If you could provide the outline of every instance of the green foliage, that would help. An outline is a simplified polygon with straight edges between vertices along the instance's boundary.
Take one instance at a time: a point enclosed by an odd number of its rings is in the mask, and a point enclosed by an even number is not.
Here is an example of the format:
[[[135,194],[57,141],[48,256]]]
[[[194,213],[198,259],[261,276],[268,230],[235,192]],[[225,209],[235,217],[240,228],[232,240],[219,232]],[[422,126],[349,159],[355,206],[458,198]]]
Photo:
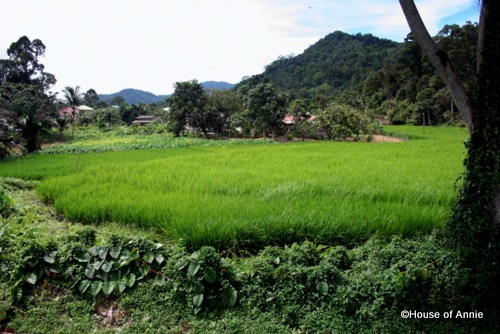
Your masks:
[[[472,272],[461,266],[460,254],[445,248],[432,236],[417,239],[393,238],[389,240],[374,238],[364,244],[349,250],[342,246],[328,247],[307,242],[281,247],[268,247],[254,257],[225,259],[212,248],[204,247],[191,253],[176,245],[161,246],[147,239],[112,236],[103,240],[93,229],[85,228],[53,242],[42,236],[43,245],[36,242],[29,226],[23,235],[7,229],[0,237],[1,261],[0,281],[1,305],[6,307],[2,324],[17,331],[46,333],[70,331],[76,333],[94,331],[108,333],[167,332],[224,333],[287,332],[324,333],[330,332],[385,333],[401,332],[466,333],[496,332],[495,317],[462,322],[458,331],[454,319],[402,319],[399,313],[404,309],[429,310],[442,313],[451,310],[481,309],[481,305],[463,294],[470,286]],[[107,261],[119,261],[136,274],[123,277],[116,283],[108,283],[96,277],[105,273]],[[83,278],[72,288],[72,276],[64,276],[68,264],[83,267],[72,274],[83,273]],[[149,265],[153,271],[139,281],[140,268]],[[35,272],[43,267],[41,278]]]
[[[162,272],[167,278],[167,287],[174,290],[181,299],[187,300],[193,309],[195,314],[199,312],[202,308],[213,310],[221,306],[228,307],[234,307],[238,298],[238,293],[235,288],[236,276],[232,267],[211,247],[203,247],[190,255],[185,253],[177,254],[174,261],[170,261],[165,267]]]
[[[207,96],[201,84],[196,79],[188,82],[176,82],[174,92],[168,101],[170,106],[170,110],[167,119],[175,136],[179,136],[180,134],[188,123],[194,128],[198,128],[206,135],[210,127],[212,120],[212,114],[207,112],[205,108],[207,101]]]
[[[0,189],[0,217],[8,217],[14,209],[13,203],[11,199],[7,196],[1,188]]]
[[[242,111],[241,95],[235,92],[227,90],[217,91],[213,90],[208,92],[208,99],[206,108],[209,113],[214,116],[213,129],[216,133],[220,133],[224,134],[225,131],[230,131],[235,132],[235,128],[239,126],[239,125],[232,124],[231,119]]]
[[[337,31],[326,36],[299,55],[281,56],[275,61],[267,66],[263,74],[269,81],[281,89],[294,92],[301,97],[315,97],[314,92],[319,85],[327,84],[336,92],[348,88],[356,89],[360,84],[362,80],[370,70],[382,68],[384,61],[396,47],[397,43],[388,40],[380,39],[369,34],[365,35],[360,34],[352,35]],[[247,82],[243,81],[240,86]]]
[[[327,137],[330,139],[342,141],[349,137],[354,136],[356,140],[359,140],[359,135],[364,134],[369,135],[370,125],[371,121],[369,117],[363,113],[347,105],[343,105],[331,104],[318,115],[318,122],[327,129]]]
[[[87,126],[90,125],[96,125],[100,128],[114,126],[122,124],[120,110],[108,106],[104,108],[95,108],[94,110],[81,113],[78,114],[77,119],[77,124]]]
[[[241,303],[248,307],[255,307],[263,311],[276,313],[287,324],[295,327],[303,316],[333,297],[338,286],[343,283],[338,264],[345,264],[349,261],[344,247],[331,248],[326,252],[322,252],[323,247],[306,242],[301,245],[295,244],[284,249],[269,247],[264,250],[256,257],[250,260],[245,271],[242,272],[243,284],[241,295]]]
[[[282,120],[285,114],[287,102],[287,95],[271,84],[259,84],[254,88],[249,90],[245,102],[245,106],[247,109],[245,116],[255,131],[261,131],[264,133],[270,133],[275,134],[282,124]]]

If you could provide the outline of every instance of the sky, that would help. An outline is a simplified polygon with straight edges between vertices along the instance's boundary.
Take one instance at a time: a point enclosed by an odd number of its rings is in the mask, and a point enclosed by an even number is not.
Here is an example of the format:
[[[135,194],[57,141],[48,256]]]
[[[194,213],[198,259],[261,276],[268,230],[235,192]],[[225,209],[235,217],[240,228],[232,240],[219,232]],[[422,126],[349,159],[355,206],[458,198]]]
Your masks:
[[[142,89],[158,95],[172,93],[174,82],[189,80],[239,82],[243,77],[262,73],[265,66],[282,55],[299,54],[326,35],[338,30],[353,34],[361,33],[402,42],[409,30],[397,0],[174,0],[0,0],[0,58],[7,58],[6,49],[25,34],[30,40],[39,39],[46,45],[45,57],[41,59],[46,71],[55,75],[58,83],[51,89],[58,92],[66,86],[80,86],[83,92],[93,87],[99,94],[114,93],[126,88]],[[415,0],[430,34],[435,35],[446,23],[464,25],[466,21],[479,22],[479,7],[476,0]]]

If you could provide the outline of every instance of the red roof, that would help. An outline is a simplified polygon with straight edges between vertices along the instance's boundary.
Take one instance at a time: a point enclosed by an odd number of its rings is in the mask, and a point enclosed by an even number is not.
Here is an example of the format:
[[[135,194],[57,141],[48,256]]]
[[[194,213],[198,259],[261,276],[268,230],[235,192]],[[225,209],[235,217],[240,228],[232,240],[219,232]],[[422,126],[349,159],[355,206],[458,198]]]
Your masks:
[[[61,108],[58,112],[59,115],[62,116],[71,115],[72,113],[72,107],[68,106]],[[75,109],[75,112],[78,113],[78,111],[79,110]]]
[[[295,116],[291,115],[284,116],[283,123],[288,124],[294,124],[295,122]],[[308,118],[307,117],[307,121],[312,121],[317,117],[313,115]],[[305,118],[301,117],[299,118],[303,119]]]
[[[58,114],[61,116],[65,116],[72,115],[73,108],[71,106],[67,106],[58,110]],[[92,108],[83,105],[75,107],[75,114],[77,114],[82,111],[87,111],[92,110]]]

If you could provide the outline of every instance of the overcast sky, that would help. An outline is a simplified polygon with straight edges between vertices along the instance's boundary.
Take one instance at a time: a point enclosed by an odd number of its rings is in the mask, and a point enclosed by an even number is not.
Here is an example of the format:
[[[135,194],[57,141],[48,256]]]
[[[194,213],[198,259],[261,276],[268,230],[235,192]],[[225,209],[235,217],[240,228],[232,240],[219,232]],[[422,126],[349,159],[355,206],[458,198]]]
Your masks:
[[[170,94],[173,90],[173,83],[186,80],[239,82],[244,76],[262,73],[264,67],[281,55],[298,54],[327,34],[339,30],[350,33],[367,33],[401,42],[409,31],[397,0],[209,0],[0,0],[0,57],[6,58],[6,48],[24,34],[32,40],[38,38],[46,45],[45,57],[41,59],[47,71],[55,75],[58,81],[53,91],[58,91],[66,86],[80,86],[83,91],[93,87],[98,93],[113,93],[125,88],[137,88],[157,94]],[[435,35],[445,23],[455,23],[462,25],[467,21],[478,22],[479,14],[477,0],[416,0],[417,5],[431,34]]]

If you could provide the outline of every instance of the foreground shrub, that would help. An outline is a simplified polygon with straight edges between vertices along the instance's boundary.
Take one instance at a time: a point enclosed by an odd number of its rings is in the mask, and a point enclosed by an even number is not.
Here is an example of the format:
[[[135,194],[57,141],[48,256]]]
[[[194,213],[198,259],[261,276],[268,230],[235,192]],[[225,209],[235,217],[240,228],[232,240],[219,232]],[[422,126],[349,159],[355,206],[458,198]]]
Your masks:
[[[86,228],[60,240],[42,245],[36,242],[33,235],[4,230],[0,237],[2,318],[6,318],[10,310],[16,324],[16,313],[24,313],[26,298],[34,292],[49,290],[72,294],[71,300],[103,300],[107,303],[115,303],[125,317],[122,322],[124,332],[166,330],[184,331],[194,327],[193,332],[208,333],[237,331],[250,332],[237,326],[238,319],[250,319],[273,318],[267,329],[274,328],[279,332],[295,330],[305,333],[388,333],[400,332],[421,333],[485,333],[498,331],[498,321],[486,313],[482,319],[447,319],[443,315],[451,310],[466,312],[481,306],[463,296],[470,283],[468,270],[462,266],[456,253],[441,246],[434,236],[417,239],[392,238],[389,242],[374,238],[360,246],[349,250],[341,246],[333,247],[318,246],[309,242],[283,247],[268,247],[254,257],[225,259],[211,247],[203,247],[192,253],[177,245],[165,246],[143,238],[129,238],[112,236],[97,246],[95,231]],[[437,319],[400,317],[404,310],[420,312],[437,312],[442,316]],[[44,328],[50,328],[42,318]]]

